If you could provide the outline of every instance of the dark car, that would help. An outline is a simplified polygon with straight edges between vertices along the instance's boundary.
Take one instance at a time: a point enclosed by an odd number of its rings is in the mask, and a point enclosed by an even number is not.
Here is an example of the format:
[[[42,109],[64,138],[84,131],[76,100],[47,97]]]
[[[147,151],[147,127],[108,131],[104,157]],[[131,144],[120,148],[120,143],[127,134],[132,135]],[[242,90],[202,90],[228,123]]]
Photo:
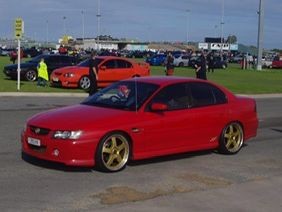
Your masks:
[[[20,64],[21,72],[20,71],[21,77],[21,79],[24,79],[28,81],[35,81],[37,78],[37,67],[39,62],[43,57],[48,68],[48,72],[50,76],[53,70],[59,68],[67,66],[72,66],[77,64],[77,58],[72,56],[62,55],[46,55],[42,54],[26,62]],[[11,64],[13,65],[9,65],[5,66],[3,71],[6,76],[11,78],[12,79],[17,79],[17,64]]]
[[[155,55],[154,55],[146,59],[146,62],[153,66],[159,66],[164,64],[166,59],[166,54],[157,54]]]
[[[42,50],[38,49],[34,47],[29,48],[23,49],[23,53],[24,55],[22,56],[32,58],[42,54]]]
[[[227,67],[227,62],[226,61],[221,59],[221,57],[217,56],[219,57],[214,57],[214,68],[220,69],[223,68],[221,69],[226,69]]]

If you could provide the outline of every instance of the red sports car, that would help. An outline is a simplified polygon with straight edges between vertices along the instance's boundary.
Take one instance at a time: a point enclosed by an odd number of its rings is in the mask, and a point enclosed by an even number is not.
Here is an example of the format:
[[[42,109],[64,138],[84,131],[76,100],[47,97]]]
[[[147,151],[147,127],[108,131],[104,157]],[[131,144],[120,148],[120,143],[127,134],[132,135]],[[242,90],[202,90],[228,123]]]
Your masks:
[[[112,172],[121,170],[125,167],[128,161],[184,152],[209,149],[217,149],[224,154],[234,154],[238,152],[246,140],[256,136],[258,125],[257,113],[255,99],[236,96],[226,89],[211,82],[192,78],[172,77],[140,77],[117,82],[89,97],[80,104],[47,111],[34,116],[28,120],[21,136],[22,151],[27,154],[41,159],[58,162],[73,166],[95,166],[99,169]]]
[[[97,60],[98,66],[98,74],[99,78],[98,83],[98,87],[105,87],[114,82],[125,79],[135,77],[146,76],[150,76],[150,65],[144,62],[139,62],[132,60],[124,58],[112,56],[99,56],[94,59]],[[58,87],[81,88],[86,90],[90,87],[89,68],[89,59],[86,59],[76,66],[70,66],[57,69],[53,71],[50,77],[50,82],[52,86]]]

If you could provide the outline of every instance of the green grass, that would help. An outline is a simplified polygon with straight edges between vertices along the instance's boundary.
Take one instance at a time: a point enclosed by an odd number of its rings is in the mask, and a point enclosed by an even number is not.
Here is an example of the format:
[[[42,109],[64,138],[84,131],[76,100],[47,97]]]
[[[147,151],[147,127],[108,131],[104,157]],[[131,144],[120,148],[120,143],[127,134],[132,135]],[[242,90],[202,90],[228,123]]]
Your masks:
[[[229,66],[226,70],[220,69],[216,69],[214,73],[206,73],[209,80],[217,83],[224,86],[230,90],[235,93],[246,94],[257,94],[278,93],[282,93],[282,69],[265,69],[261,71],[252,70],[242,70],[238,64],[229,64]],[[58,88],[46,87],[44,88],[36,86],[36,82],[21,81],[20,92],[54,92],[83,93],[84,91],[77,89],[70,89]],[[17,92],[17,81],[6,78],[3,72],[3,67],[8,64],[10,64],[9,57],[0,57],[0,92]],[[194,69],[185,67],[186,68],[180,68],[176,67],[175,70],[175,76],[195,77]],[[151,66],[151,75],[165,75],[164,71],[164,67],[158,66]]]

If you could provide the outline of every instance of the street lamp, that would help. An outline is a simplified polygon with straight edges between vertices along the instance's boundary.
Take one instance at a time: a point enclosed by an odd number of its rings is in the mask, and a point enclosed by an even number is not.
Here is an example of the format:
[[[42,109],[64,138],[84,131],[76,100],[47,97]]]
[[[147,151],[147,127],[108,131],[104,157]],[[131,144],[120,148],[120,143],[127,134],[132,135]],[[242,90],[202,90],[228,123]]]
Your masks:
[[[82,17],[82,41],[84,42],[85,35],[85,31],[84,18],[84,11],[83,10],[81,11]]]
[[[221,23],[220,21],[221,27],[221,46],[220,50],[221,60],[224,58],[222,58],[223,54],[222,56],[223,52],[223,32],[224,18],[224,8],[225,10],[224,5],[224,0],[222,0],[222,6],[221,11],[222,9],[221,14]]]
[[[97,40],[97,46],[98,50],[100,50],[99,43],[100,29],[100,21],[101,17],[100,10],[100,0],[98,0],[98,6],[97,13],[96,18],[97,16],[97,23],[98,21],[97,26],[97,35],[98,33]]]
[[[46,42],[48,46],[49,40],[49,23],[47,19],[46,24]]]
[[[64,35],[66,35],[66,18],[67,17],[63,16],[63,20],[64,28]]]
[[[263,24],[264,16],[264,1],[262,0],[260,0],[258,15],[259,15],[258,30],[258,39],[257,43],[258,47],[257,64],[257,70],[262,70],[262,52],[263,36],[263,32],[264,22]]]
[[[188,9],[186,9],[187,16],[186,17],[186,41],[187,45],[188,43],[189,39],[188,41],[189,32],[189,28],[190,14],[190,10]]]

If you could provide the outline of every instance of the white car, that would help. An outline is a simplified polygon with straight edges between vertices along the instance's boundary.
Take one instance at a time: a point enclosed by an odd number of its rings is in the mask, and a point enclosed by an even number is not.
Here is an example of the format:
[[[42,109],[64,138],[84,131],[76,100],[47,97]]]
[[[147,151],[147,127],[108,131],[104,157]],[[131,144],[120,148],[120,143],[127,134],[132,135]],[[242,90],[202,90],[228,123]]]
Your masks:
[[[174,66],[182,67],[184,66],[188,66],[189,60],[189,56],[187,55],[177,55],[175,56],[174,57]]]

